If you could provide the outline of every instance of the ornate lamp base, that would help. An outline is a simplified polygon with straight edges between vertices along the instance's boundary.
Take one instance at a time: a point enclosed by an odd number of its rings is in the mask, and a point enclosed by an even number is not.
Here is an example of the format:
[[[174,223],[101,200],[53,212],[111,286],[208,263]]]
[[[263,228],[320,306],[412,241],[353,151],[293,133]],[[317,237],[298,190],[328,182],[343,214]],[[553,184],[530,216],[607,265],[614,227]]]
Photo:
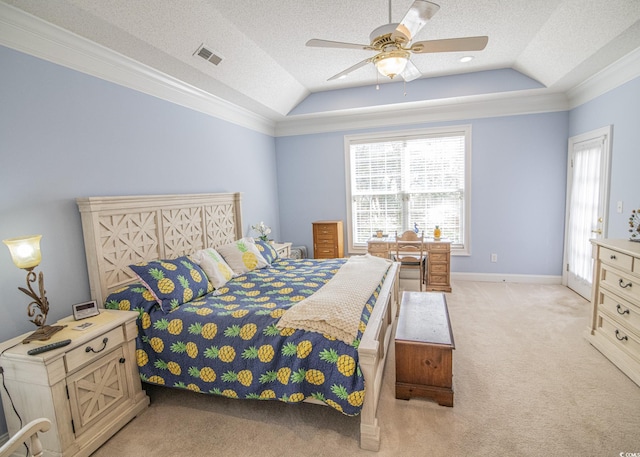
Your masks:
[[[46,325],[39,328],[34,332],[28,336],[22,341],[24,344],[28,343],[32,341],[43,341],[48,340],[57,332],[63,329],[65,326],[58,325],[52,326]]]

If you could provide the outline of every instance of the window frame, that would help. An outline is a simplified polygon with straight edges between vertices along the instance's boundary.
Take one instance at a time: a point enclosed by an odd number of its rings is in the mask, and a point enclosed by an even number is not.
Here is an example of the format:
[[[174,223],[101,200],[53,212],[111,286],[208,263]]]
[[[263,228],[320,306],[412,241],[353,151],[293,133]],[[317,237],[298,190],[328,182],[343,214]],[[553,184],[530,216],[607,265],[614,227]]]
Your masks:
[[[359,134],[344,135],[345,176],[346,182],[346,205],[347,213],[346,222],[348,253],[353,254],[363,254],[367,252],[367,243],[355,245],[354,243],[352,218],[353,214],[351,188],[351,180],[352,176],[351,165],[351,143],[392,141],[404,141],[409,139],[435,136],[439,137],[451,135],[465,135],[465,155],[464,159],[465,173],[464,181],[465,185],[464,194],[463,229],[464,243],[451,245],[451,254],[458,256],[469,256],[471,252],[471,188],[472,126],[468,124],[441,127],[427,128]],[[425,234],[426,237],[432,234]]]

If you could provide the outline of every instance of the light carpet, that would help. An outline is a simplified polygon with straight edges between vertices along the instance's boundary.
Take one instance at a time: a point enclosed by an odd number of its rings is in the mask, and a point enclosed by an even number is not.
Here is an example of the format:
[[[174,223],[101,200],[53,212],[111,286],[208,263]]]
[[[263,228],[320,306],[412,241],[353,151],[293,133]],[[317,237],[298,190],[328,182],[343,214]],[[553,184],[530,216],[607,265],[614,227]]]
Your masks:
[[[393,349],[388,360],[379,409],[382,437],[380,451],[375,453],[359,449],[359,418],[346,417],[329,408],[313,404],[287,405],[278,402],[242,401],[143,384],[152,400],[149,409],[133,420],[95,453],[94,457],[183,456],[384,456],[617,456],[628,453],[640,453],[640,388],[628,378],[584,339],[591,304],[563,286],[505,283],[454,281],[452,293],[446,294],[456,346],[454,353],[454,408],[446,408],[426,399],[396,400],[394,394],[395,377]],[[414,283],[402,280],[402,288],[415,290]]]

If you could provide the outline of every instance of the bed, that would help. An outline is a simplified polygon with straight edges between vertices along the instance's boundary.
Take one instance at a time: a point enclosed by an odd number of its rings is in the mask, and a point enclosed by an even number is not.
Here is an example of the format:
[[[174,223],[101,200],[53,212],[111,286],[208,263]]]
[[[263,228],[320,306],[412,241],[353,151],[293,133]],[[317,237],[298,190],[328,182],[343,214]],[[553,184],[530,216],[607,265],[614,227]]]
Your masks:
[[[177,261],[209,247],[218,249],[243,239],[240,193],[97,197],[77,198],[82,221],[91,295],[102,306],[139,310],[137,348],[138,364],[143,381],[178,388],[242,399],[277,400],[292,403],[303,401],[324,404],[345,414],[360,416],[360,447],[375,451],[379,449],[380,437],[377,410],[386,358],[398,305],[398,269],[396,263],[388,266],[362,310],[353,343],[348,344],[326,333],[298,330],[281,324],[284,315],[297,304],[303,304],[320,295],[315,293],[356,259],[279,259],[263,250],[269,246],[257,243],[268,264],[239,274],[214,290],[192,285],[199,275],[196,262]],[[150,296],[130,265],[156,270],[154,278],[160,284],[157,273],[161,268],[147,268],[159,262],[168,268],[187,268],[179,281],[190,290],[179,303]],[[171,258],[178,267],[170,267]]]

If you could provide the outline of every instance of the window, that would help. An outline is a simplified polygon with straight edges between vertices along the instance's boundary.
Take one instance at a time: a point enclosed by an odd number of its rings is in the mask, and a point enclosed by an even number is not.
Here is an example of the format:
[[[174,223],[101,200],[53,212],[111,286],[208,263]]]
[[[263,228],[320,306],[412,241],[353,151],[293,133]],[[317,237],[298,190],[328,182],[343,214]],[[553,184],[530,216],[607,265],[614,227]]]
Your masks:
[[[386,233],[402,232],[416,227],[428,237],[432,236],[434,227],[439,224],[443,237],[452,240],[452,252],[467,254],[469,250],[470,151],[471,126],[457,126],[445,128],[389,133],[345,136],[347,175],[348,239],[350,252],[361,252],[366,250],[367,242],[378,229]]]

